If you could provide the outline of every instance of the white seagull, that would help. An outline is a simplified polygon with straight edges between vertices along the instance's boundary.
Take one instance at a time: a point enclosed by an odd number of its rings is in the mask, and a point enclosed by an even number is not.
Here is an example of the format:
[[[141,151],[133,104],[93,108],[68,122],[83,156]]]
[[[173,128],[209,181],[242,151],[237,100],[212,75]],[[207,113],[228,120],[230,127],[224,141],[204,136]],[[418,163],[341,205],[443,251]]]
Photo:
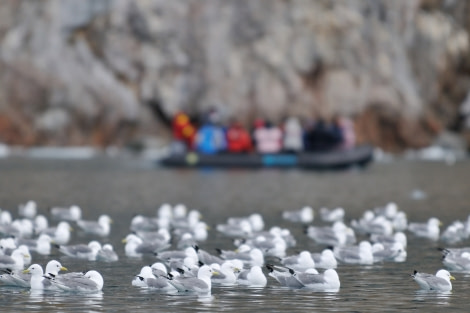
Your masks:
[[[86,259],[90,261],[95,261],[98,253],[102,248],[100,243],[94,240],[88,243],[87,245],[83,244],[67,245],[56,245],[59,251],[67,256],[74,258],[82,259]]]
[[[68,243],[70,239],[72,229],[69,223],[65,221],[60,221],[56,227],[50,227],[42,231],[41,234],[45,234],[49,236],[54,243],[57,244],[64,245]]]
[[[424,290],[445,291],[452,291],[452,285],[451,281],[456,279],[446,270],[442,269],[437,271],[436,275],[417,272],[416,269],[412,275],[411,275],[415,281],[420,287],[420,288]]]
[[[310,289],[315,291],[338,292],[340,287],[340,282],[339,277],[335,269],[328,269],[323,273],[317,274],[305,272],[303,273],[294,273],[293,275],[306,289]]]
[[[354,264],[371,265],[374,261],[371,243],[367,241],[361,241],[358,246],[338,247],[334,247],[333,252],[336,258],[340,261],[347,264]]]
[[[134,234],[128,234],[122,241],[125,245],[125,252],[126,256],[131,257],[141,257],[145,254],[154,254],[160,251],[164,250],[171,245],[166,242],[157,243],[155,242],[146,242],[141,238]]]
[[[294,211],[283,211],[282,214],[283,219],[293,222],[298,223],[303,223],[305,224],[313,222],[314,218],[314,210],[310,206],[306,206],[302,208],[302,209]]]
[[[118,261],[119,258],[117,254],[114,250],[112,245],[110,244],[104,244],[98,252],[96,256],[96,261],[113,262]]]
[[[170,277],[168,281],[173,286],[180,292],[190,292],[201,293],[206,294],[211,292],[212,285],[211,282],[211,276],[218,273],[213,271],[212,268],[207,265],[203,265],[198,272],[197,277]]]
[[[25,252],[20,249],[16,249],[12,252],[11,256],[9,255],[0,255],[0,268],[4,269],[21,270],[24,268],[24,264]]]
[[[211,264],[211,266],[215,271],[219,273],[218,275],[213,275],[211,279],[213,283],[225,285],[231,285],[236,283],[237,279],[236,273],[238,274],[241,270],[235,266],[233,262],[229,261],[226,261],[220,265],[217,263]]]
[[[289,256],[281,259],[281,263],[285,266],[294,270],[302,272],[310,268],[315,268],[315,263],[310,252],[305,250],[301,252],[299,253],[301,254]]]
[[[339,207],[331,210],[325,207],[321,207],[323,208],[320,208],[320,215],[323,221],[327,222],[331,222],[342,221],[344,217],[345,213],[345,211],[343,208]]]
[[[268,264],[266,266],[269,272],[268,275],[272,277],[277,281],[278,281],[281,286],[290,288],[295,289],[299,289],[303,287],[303,286],[292,274],[287,268],[282,268],[282,270],[276,270],[274,265]],[[277,265],[276,268],[280,268]]]
[[[332,250],[330,249],[325,249],[320,253],[312,253],[311,256],[315,263],[315,267],[324,269],[337,268],[337,261]]]
[[[431,217],[428,221],[427,223],[409,223],[408,228],[408,230],[418,237],[422,237],[430,239],[436,241],[439,239],[440,231],[440,225],[442,224],[440,220],[434,217]]]
[[[105,214],[100,216],[99,217],[97,221],[78,220],[77,223],[78,227],[80,228],[86,233],[99,236],[104,237],[108,236],[111,230],[111,226],[112,220],[108,215]]]
[[[64,221],[72,221],[74,222],[80,220],[82,215],[82,211],[80,207],[76,205],[73,205],[69,207],[53,207],[50,209],[50,213],[53,218],[57,220]]]
[[[53,285],[62,290],[71,292],[90,293],[94,293],[102,290],[104,283],[103,277],[100,273],[95,270],[87,271],[83,276],[69,276],[65,277],[61,276],[57,276],[52,278],[45,277],[50,280]]]
[[[34,264],[30,265],[27,269],[22,272],[26,274],[29,273],[31,274],[30,281],[30,286],[32,290],[51,290],[56,289],[46,277],[57,277],[60,271],[66,271],[67,269],[60,264],[57,260],[52,260],[47,263],[46,268],[45,274],[42,267],[38,264]]]
[[[51,250],[51,242],[52,240],[50,236],[46,234],[40,234],[38,238],[36,239],[25,239],[19,238],[16,240],[16,244],[19,245],[26,245],[29,249],[31,251],[37,252],[38,254],[45,255],[49,255]]]
[[[260,266],[254,265],[256,266],[252,266],[249,270],[245,270],[240,272],[237,279],[237,283],[241,285],[245,285],[251,287],[265,287],[267,283],[267,279],[262,270]]]
[[[35,201],[31,200],[30,200],[25,203],[27,204],[20,204],[18,208],[18,211],[19,215],[32,220],[36,216],[37,212],[37,205]]]

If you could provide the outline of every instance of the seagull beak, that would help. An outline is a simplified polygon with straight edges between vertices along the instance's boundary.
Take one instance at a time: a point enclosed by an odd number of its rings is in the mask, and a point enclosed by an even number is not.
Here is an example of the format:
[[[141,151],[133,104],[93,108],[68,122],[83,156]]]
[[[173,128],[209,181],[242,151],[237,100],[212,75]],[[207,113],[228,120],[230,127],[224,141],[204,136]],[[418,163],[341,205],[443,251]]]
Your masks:
[[[122,243],[127,243],[127,241],[125,237],[123,240],[122,238]]]
[[[30,273],[30,270],[28,269],[24,269],[26,270],[23,270],[24,275],[25,274]]]
[[[455,280],[455,277],[451,275],[449,278],[451,279],[449,280]]]
[[[216,271],[214,271],[213,270],[212,275],[220,275],[220,273]]]
[[[68,269],[67,268],[62,266],[60,269],[62,271],[68,271]]]

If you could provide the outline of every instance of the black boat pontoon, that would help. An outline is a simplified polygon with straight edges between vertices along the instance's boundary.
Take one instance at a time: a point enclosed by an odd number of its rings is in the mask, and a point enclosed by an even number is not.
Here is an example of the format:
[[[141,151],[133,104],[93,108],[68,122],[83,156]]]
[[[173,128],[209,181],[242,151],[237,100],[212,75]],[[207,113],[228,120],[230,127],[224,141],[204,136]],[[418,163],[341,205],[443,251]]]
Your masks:
[[[203,167],[226,168],[300,168],[320,170],[337,169],[343,169],[356,166],[363,167],[373,160],[373,147],[365,145],[346,150],[335,150],[324,152],[305,152],[297,154],[282,153],[276,154],[235,154],[225,153],[209,155],[192,152],[179,155],[172,155],[161,159],[157,162],[162,166],[169,167]]]

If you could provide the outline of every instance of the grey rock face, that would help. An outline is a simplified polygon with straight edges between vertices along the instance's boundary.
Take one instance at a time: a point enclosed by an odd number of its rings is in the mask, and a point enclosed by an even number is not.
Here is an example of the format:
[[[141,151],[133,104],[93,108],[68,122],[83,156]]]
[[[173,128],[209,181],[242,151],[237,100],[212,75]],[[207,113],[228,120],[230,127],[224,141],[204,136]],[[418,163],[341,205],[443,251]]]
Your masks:
[[[397,129],[403,119],[423,132],[423,139],[418,142],[406,139],[414,134],[396,130],[394,136],[412,146],[430,142],[434,134],[454,120],[470,86],[469,30],[470,4],[465,2],[401,1],[353,1],[209,0],[203,1],[65,0],[23,1],[6,0],[0,8],[0,118],[0,127],[6,130],[1,141],[20,143],[54,143],[55,132],[66,131],[71,144],[84,143],[98,145],[121,144],[138,136],[159,135],[159,121],[152,118],[147,102],[158,103],[162,112],[169,116],[181,108],[196,116],[212,105],[218,107],[227,121],[233,115],[248,124],[258,115],[279,122],[285,115],[297,115],[305,119],[342,113],[359,119],[359,125],[371,125],[385,116]],[[371,136],[362,126],[358,138],[381,145],[391,136]],[[443,111],[447,114],[435,114],[430,120],[429,113]],[[371,107],[377,118],[370,118]],[[63,134],[57,137],[64,143]],[[429,127],[429,123],[443,126]]]

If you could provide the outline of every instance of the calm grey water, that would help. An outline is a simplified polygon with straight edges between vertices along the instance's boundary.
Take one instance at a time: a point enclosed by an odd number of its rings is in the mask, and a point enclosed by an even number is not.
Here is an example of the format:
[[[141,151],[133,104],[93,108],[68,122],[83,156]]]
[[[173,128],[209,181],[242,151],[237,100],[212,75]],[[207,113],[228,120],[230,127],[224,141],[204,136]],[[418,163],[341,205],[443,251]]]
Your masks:
[[[112,243],[119,254],[121,261],[114,263],[100,263],[74,260],[60,255],[55,251],[53,255],[45,257],[33,254],[33,261],[44,265],[50,259],[57,258],[71,271],[95,269],[102,273],[105,283],[102,293],[97,295],[80,295],[54,292],[36,295],[27,290],[0,286],[0,311],[65,312],[110,312],[123,311],[146,312],[217,312],[301,312],[310,311],[333,312],[417,311],[434,312],[445,310],[469,312],[468,296],[470,289],[470,275],[455,273],[454,289],[450,294],[421,293],[409,275],[414,269],[433,273],[442,266],[440,252],[435,248],[443,244],[409,237],[407,262],[359,266],[340,265],[338,269],[342,287],[338,293],[323,293],[282,288],[269,276],[267,288],[253,289],[238,286],[230,287],[213,286],[211,297],[200,297],[193,295],[167,295],[131,287],[131,280],[141,267],[155,262],[154,258],[132,259],[124,255],[122,240],[129,231],[130,218],[137,213],[153,215],[162,202],[183,203],[202,212],[204,220],[211,225],[222,223],[230,216],[245,216],[257,211],[263,215],[267,228],[276,225],[289,228],[297,238],[297,246],[287,252],[292,253],[305,249],[321,251],[323,247],[317,245],[303,234],[303,227],[281,220],[282,210],[294,210],[308,204],[317,210],[322,206],[331,207],[344,206],[347,220],[361,216],[363,211],[394,200],[407,215],[410,221],[424,221],[431,215],[439,217],[446,226],[456,219],[464,219],[470,214],[469,161],[463,161],[451,166],[440,163],[409,161],[400,161],[384,164],[374,164],[364,171],[328,172],[321,173],[292,170],[172,170],[156,168],[151,164],[133,160],[102,159],[83,161],[67,161],[8,159],[0,161],[0,207],[16,213],[18,204],[31,199],[36,200],[42,213],[47,215],[47,207],[76,204],[82,206],[84,219],[95,219],[102,213],[108,213],[115,222],[110,236],[100,241]],[[212,229],[209,239],[200,246],[210,252],[217,247],[232,249],[232,242]],[[87,242],[92,238],[80,233],[74,233],[71,243]],[[415,200],[410,196],[415,189],[427,193],[426,199]],[[312,224],[321,224],[318,217]],[[459,246],[470,245],[466,241]]]

